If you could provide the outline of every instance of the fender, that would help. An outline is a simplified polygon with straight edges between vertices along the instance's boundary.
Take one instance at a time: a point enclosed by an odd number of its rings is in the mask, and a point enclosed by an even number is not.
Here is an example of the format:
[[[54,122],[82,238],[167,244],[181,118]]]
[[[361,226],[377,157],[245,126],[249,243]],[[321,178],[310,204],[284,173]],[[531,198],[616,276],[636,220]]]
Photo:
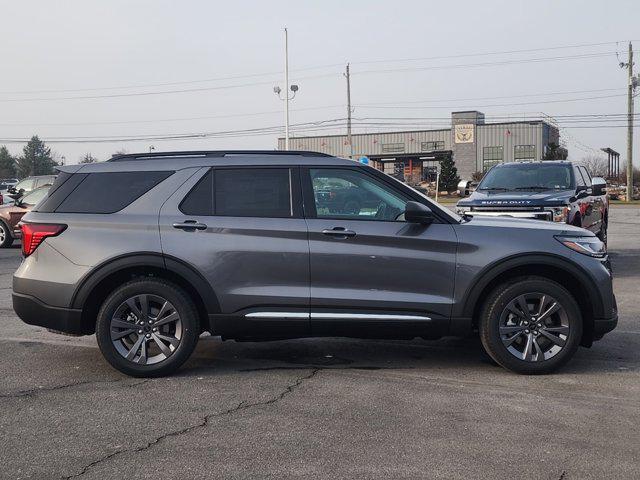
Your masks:
[[[192,266],[176,258],[154,252],[137,252],[114,257],[104,262],[95,267],[80,280],[72,298],[71,304],[72,308],[83,309],[87,298],[95,287],[103,280],[112,274],[128,268],[149,266],[169,271],[185,279],[197,291],[205,305],[208,314],[220,313],[220,307],[217,297],[207,280]]]
[[[594,318],[600,318],[604,309],[600,293],[594,282],[585,270],[579,266],[558,255],[538,253],[534,254],[517,254],[497,261],[484,268],[478,275],[478,280],[468,288],[463,297],[463,309],[457,316],[468,318],[472,317],[477,302],[484,288],[501,274],[511,269],[522,266],[539,265],[554,267],[564,270],[579,280],[580,284],[588,293],[592,307]]]

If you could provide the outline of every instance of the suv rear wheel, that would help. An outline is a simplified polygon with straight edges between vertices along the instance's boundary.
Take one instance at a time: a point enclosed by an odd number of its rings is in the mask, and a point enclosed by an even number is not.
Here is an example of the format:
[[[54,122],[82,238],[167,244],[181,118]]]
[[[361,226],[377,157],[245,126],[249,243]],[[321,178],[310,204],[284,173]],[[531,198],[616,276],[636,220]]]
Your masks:
[[[166,375],[178,369],[189,357],[196,346],[200,330],[196,307],[186,293],[177,286],[165,280],[152,278],[143,278],[130,281],[113,291],[104,302],[98,314],[96,326],[96,335],[99,347],[107,361],[115,368],[128,375],[140,377],[154,377]]]
[[[578,305],[570,293],[558,283],[542,277],[525,277],[500,286],[491,293],[484,306],[479,326],[481,340],[486,351],[498,364],[517,373],[528,374],[539,374],[550,373],[563,365],[573,356],[579,345],[583,327],[581,314]]]

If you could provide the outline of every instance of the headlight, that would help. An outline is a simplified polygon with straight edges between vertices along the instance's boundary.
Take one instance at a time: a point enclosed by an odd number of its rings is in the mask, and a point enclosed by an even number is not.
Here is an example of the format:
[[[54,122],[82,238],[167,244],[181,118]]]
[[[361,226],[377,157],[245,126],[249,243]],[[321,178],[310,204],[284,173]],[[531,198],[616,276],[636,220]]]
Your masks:
[[[567,221],[568,216],[569,212],[569,208],[565,206],[563,207],[554,207],[550,209],[552,213],[554,222],[559,222],[566,223]]]
[[[556,236],[555,238],[567,247],[579,253],[597,258],[602,258],[606,256],[606,245],[596,237],[586,236],[575,237],[567,236]]]

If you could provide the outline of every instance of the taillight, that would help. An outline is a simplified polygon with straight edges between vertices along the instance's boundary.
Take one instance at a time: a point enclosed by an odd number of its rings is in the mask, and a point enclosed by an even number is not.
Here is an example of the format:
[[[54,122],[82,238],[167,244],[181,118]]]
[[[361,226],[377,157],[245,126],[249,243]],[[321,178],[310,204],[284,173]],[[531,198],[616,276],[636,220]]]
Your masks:
[[[67,228],[67,225],[59,224],[24,223],[21,225],[22,239],[22,252],[25,257],[31,255],[42,242],[45,238],[59,235],[61,233]]]

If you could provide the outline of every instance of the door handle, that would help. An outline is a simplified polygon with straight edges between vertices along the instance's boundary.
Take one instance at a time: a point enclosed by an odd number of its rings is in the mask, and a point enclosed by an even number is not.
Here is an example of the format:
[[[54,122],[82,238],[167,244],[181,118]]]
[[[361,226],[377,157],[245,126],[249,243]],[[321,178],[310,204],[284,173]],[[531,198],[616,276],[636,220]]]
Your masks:
[[[172,223],[173,228],[179,229],[187,231],[200,230],[206,230],[208,225],[201,223],[194,220],[187,220],[182,223]]]
[[[331,229],[326,229],[322,230],[322,234],[332,236],[338,238],[345,238],[352,237],[356,236],[356,231],[349,230],[343,227],[335,227]]]

